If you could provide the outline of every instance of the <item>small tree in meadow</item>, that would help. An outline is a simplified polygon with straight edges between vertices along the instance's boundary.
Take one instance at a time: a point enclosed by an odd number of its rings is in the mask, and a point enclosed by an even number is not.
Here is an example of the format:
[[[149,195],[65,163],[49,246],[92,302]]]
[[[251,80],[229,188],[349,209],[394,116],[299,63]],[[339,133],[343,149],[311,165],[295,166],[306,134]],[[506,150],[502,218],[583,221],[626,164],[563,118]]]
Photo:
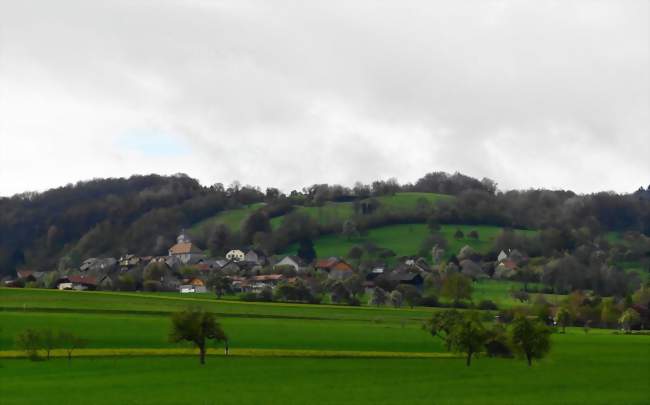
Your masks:
[[[458,240],[459,240],[464,238],[464,234],[462,230],[458,228],[454,234],[454,238]]]
[[[488,332],[480,321],[477,313],[467,313],[452,327],[450,336],[452,349],[457,352],[466,354],[466,366],[470,366],[473,355],[478,353],[483,349],[488,338]]]
[[[68,360],[69,361],[71,360],[73,351],[77,349],[83,348],[87,346],[88,340],[78,336],[71,332],[65,331],[61,331],[58,336],[58,342],[61,347],[66,351]]]
[[[452,331],[455,326],[462,318],[462,314],[456,310],[448,310],[442,311],[435,312],[430,320],[425,323],[424,327],[433,337],[437,337],[443,341],[448,351],[452,349],[452,336],[451,338]]]
[[[52,350],[59,346],[59,339],[57,334],[55,334],[53,330],[48,328],[40,331],[40,336],[42,347],[46,353],[46,359],[50,360],[50,354]]]
[[[26,329],[20,333],[16,337],[16,345],[19,350],[24,351],[29,359],[33,361],[39,360],[38,350],[42,348],[41,336],[39,332],[33,329]]]
[[[512,328],[509,335],[510,340],[513,351],[521,356],[526,358],[528,365],[531,366],[533,359],[541,359],[550,351],[551,345],[551,329],[541,322],[537,320],[533,320],[519,314],[512,323]]]
[[[220,324],[218,323],[214,314],[200,309],[193,308],[172,314],[172,322],[169,340],[174,343],[185,341],[190,342],[199,349],[200,365],[205,364],[206,346],[208,340],[213,340],[218,342],[227,340],[227,337]]]

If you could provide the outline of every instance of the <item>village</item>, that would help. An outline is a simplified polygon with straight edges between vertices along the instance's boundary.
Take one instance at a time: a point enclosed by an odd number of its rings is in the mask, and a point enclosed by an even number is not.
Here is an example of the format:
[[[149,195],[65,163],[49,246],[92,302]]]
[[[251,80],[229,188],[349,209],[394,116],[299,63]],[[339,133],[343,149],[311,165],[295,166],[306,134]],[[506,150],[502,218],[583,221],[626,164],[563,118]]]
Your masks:
[[[289,301],[321,302],[323,293],[330,293],[331,302],[358,305],[357,295],[375,295],[377,287],[387,294],[394,291],[401,296],[395,299],[401,301],[415,295],[419,301],[425,289],[441,283],[451,274],[461,274],[467,282],[485,279],[513,279],[519,267],[529,259],[516,250],[500,252],[496,262],[487,262],[469,246],[464,246],[443,269],[440,258],[443,252],[438,247],[433,248],[434,265],[420,257],[404,257],[389,261],[378,261],[369,269],[361,269],[351,260],[338,257],[315,258],[311,263],[296,255],[282,255],[268,256],[259,249],[252,248],[231,250],[223,257],[214,259],[199,249],[183,230],[166,256],[138,256],[129,254],[116,258],[87,258],[78,269],[65,271],[36,271],[28,269],[17,270],[17,277],[6,277],[1,281],[4,287],[25,287],[83,291],[88,290],[172,292],[184,294],[214,292],[219,296],[226,294],[240,294],[241,299],[268,301],[275,295],[277,299]],[[278,294],[279,287],[284,287],[284,294]]]

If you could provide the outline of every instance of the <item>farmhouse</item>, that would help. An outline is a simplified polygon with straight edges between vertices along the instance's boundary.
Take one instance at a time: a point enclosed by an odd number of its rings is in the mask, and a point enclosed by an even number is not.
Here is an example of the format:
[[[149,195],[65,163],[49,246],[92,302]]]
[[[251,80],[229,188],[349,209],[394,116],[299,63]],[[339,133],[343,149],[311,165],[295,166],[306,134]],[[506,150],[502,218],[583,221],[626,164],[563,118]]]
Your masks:
[[[82,275],[70,275],[60,278],[57,282],[57,288],[60,290],[76,290],[80,291],[87,290],[93,290],[97,288],[97,281],[95,277],[88,276]]]
[[[331,257],[327,259],[318,260],[315,266],[316,270],[323,271],[329,273],[329,278],[336,279],[341,279],[346,278],[353,275],[353,268],[346,262],[344,260],[337,257]]]

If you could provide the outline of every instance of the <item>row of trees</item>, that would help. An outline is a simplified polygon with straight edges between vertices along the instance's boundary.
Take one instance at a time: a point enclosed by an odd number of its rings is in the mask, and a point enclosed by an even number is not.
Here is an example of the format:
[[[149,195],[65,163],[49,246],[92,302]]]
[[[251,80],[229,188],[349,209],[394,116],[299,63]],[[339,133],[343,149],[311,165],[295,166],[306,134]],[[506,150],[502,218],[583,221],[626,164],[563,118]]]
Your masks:
[[[21,332],[16,337],[16,345],[20,350],[24,351],[29,359],[33,361],[41,360],[42,358],[39,352],[41,351],[45,352],[45,359],[49,360],[52,350],[61,349],[65,350],[68,360],[71,360],[73,351],[84,347],[88,344],[87,340],[69,331],[62,330],[56,331],[48,328],[39,330],[28,328]]]
[[[508,329],[502,324],[496,324],[489,328],[482,322],[480,314],[476,312],[468,312],[463,313],[453,310],[436,312],[424,326],[432,336],[442,339],[447,350],[466,354],[466,366],[471,366],[472,357],[485,351],[490,356],[511,357],[513,353],[525,358],[530,367],[533,360],[542,358],[550,351],[551,345],[550,337],[552,330],[542,322],[520,315],[515,318]]]

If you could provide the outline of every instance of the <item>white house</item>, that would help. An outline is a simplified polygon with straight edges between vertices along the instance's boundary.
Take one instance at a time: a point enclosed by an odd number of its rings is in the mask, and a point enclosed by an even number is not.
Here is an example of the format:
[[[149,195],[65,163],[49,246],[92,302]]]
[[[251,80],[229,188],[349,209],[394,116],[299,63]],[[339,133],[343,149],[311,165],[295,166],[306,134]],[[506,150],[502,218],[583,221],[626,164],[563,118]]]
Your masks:
[[[299,271],[302,267],[300,263],[301,263],[301,261],[298,257],[294,256],[285,256],[284,258],[275,264],[274,268],[286,266],[288,267],[292,267],[297,271]]]

